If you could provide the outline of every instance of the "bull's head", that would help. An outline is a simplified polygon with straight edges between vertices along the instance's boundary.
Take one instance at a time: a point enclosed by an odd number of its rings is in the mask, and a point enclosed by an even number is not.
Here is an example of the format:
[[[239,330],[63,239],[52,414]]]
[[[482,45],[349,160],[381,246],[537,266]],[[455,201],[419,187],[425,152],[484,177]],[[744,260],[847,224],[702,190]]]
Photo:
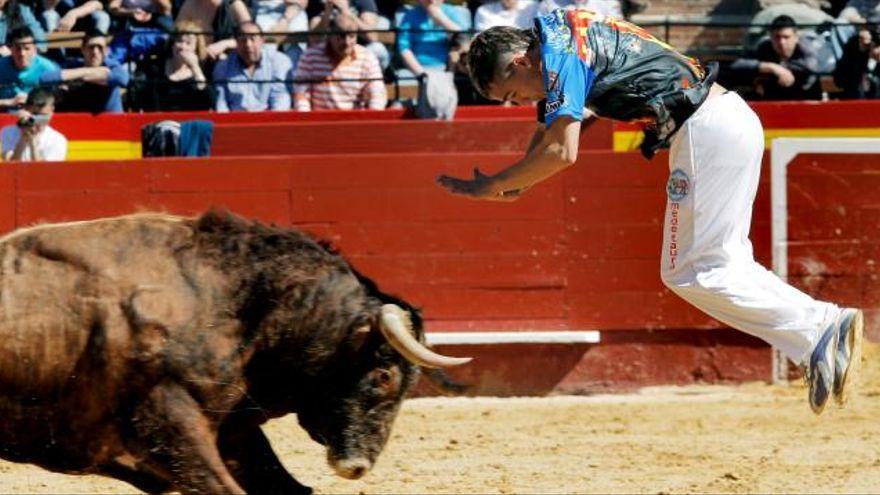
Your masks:
[[[348,363],[339,367],[341,371],[316,392],[317,400],[299,412],[299,421],[312,438],[326,446],[328,461],[338,475],[351,479],[359,478],[368,472],[386,443],[394,420],[407,391],[418,378],[418,366],[435,367],[447,367],[467,363],[471,358],[456,358],[439,355],[423,345],[420,340],[423,335],[420,316],[413,308],[405,310],[395,304],[385,304],[378,319],[374,322],[353,328],[349,343],[352,350]]]

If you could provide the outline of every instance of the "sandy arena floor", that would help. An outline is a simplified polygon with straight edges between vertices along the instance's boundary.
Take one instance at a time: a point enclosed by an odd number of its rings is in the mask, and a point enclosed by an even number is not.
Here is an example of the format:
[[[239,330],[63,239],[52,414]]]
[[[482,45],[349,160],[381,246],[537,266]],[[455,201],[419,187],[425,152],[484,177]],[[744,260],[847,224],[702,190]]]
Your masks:
[[[637,394],[607,396],[506,399],[423,399],[407,401],[388,445],[374,470],[360,481],[349,481],[334,477],[324,461],[322,448],[308,440],[292,416],[268,425],[276,451],[299,480],[322,493],[612,493],[671,493],[694,492],[730,493],[779,492],[818,493],[862,493],[880,490],[880,348],[866,348],[860,395],[843,411],[832,404],[819,419],[809,411],[803,386],[775,387],[759,384],[730,387],[715,386],[647,389]],[[49,473],[33,466],[0,462],[0,492],[57,493],[132,493],[133,487],[97,476],[68,476]]]

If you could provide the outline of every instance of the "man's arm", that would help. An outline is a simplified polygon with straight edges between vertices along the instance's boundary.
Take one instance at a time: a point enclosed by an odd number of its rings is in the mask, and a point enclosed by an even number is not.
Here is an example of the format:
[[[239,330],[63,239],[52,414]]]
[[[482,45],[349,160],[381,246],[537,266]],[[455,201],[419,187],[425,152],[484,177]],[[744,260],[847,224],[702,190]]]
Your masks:
[[[6,99],[0,99],[0,108],[7,108],[18,107],[22,106],[25,102],[27,98],[27,93],[17,93],[14,97]]]
[[[546,130],[545,125],[541,122],[539,122],[536,127],[535,131],[529,144],[526,150],[526,154],[529,154],[540,144],[544,137],[544,134]]]
[[[530,145],[530,150],[523,159],[492,176],[484,175],[475,169],[474,180],[463,180],[445,176],[438,177],[438,182],[452,193],[468,196],[473,199],[494,200],[513,200],[519,193],[544,180],[575,163],[577,157],[581,122],[569,116],[561,116],[554,121],[546,131],[537,131]]]
[[[838,20],[842,20],[850,23],[857,24],[861,24],[867,22],[865,18],[861,16],[858,10],[853,4],[853,2],[848,2],[844,9],[838,14]]]
[[[127,7],[123,6],[123,0],[111,0],[108,4],[108,10],[111,15],[118,17],[132,17],[138,9],[138,8]]]
[[[365,84],[363,94],[365,108],[376,110],[384,110],[387,104],[387,94],[384,82],[382,79],[382,73],[380,65],[377,58],[367,51],[364,56],[368,56],[370,61],[365,74],[366,78],[371,80]]]
[[[288,32],[290,22],[306,9],[305,8],[308,1],[303,2],[302,0],[285,0],[285,8],[282,16],[267,32]]]
[[[103,4],[98,0],[89,0],[81,5],[70,10],[60,19],[58,26],[55,30],[62,32],[67,32],[71,31],[76,23],[79,19],[90,15],[95,12],[103,10]]]
[[[103,66],[99,67],[83,67],[60,70],[60,82],[66,82],[80,80],[84,82],[104,85],[108,85],[108,79],[110,78],[111,72],[108,67]]]
[[[418,60],[415,54],[409,48],[400,52],[401,58],[405,65],[414,75],[418,76],[425,72],[425,70]]]
[[[413,74],[417,76],[423,73],[424,69],[419,62],[411,47],[412,33],[410,30],[412,27],[411,16],[411,12],[407,12],[402,16],[400,24],[398,25],[397,44],[398,51],[404,64],[405,68],[409,69]]]
[[[742,74],[756,76],[760,74],[769,75],[773,76],[781,86],[786,87],[791,86],[794,82],[794,75],[789,69],[778,63],[766,61],[762,61],[758,59],[741,58],[733,62],[729,68],[731,71],[738,72]]]
[[[450,32],[456,32],[463,31],[463,27],[454,20],[452,19],[442,10],[443,0],[426,0],[423,5],[429,16],[438,26]]]
[[[21,18],[21,23],[30,28],[32,32],[39,52],[43,53],[47,50],[47,46],[46,42],[47,38],[47,34],[40,23],[36,18],[30,6],[26,5],[23,1],[19,6]]]

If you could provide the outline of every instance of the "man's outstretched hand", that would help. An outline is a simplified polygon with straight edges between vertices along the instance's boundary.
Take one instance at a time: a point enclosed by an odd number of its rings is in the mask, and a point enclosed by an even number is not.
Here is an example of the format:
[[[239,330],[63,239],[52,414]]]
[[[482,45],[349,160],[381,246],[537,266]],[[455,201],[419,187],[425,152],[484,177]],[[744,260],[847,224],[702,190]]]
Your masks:
[[[525,189],[502,191],[496,189],[492,176],[484,175],[478,168],[474,168],[473,175],[473,179],[461,179],[444,175],[437,178],[438,184],[452,194],[461,195],[476,200],[503,201],[515,201]]]

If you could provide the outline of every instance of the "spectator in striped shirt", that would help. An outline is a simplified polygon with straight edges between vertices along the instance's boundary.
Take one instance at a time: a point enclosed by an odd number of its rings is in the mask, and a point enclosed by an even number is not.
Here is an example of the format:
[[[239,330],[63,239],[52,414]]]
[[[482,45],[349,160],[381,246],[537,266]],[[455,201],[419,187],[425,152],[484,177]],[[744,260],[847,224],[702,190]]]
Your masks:
[[[374,54],[357,43],[358,26],[347,16],[338,16],[330,23],[330,31],[336,31],[329,35],[324,43],[308,48],[299,61],[294,79],[294,104],[296,109],[302,111],[336,109],[384,109],[387,103],[387,96],[379,62]]]

